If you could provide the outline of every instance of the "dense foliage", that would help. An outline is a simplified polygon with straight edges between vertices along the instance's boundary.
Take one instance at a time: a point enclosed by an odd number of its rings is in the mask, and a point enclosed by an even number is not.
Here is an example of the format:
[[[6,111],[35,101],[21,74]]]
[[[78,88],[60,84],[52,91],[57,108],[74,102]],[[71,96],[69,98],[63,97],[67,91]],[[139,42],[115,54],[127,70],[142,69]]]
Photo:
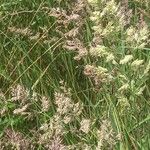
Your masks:
[[[117,150],[150,150],[150,47],[149,43],[150,39],[150,0],[50,0],[1,0],[0,3],[0,100],[0,150],[65,150],[108,150],[112,149]]]

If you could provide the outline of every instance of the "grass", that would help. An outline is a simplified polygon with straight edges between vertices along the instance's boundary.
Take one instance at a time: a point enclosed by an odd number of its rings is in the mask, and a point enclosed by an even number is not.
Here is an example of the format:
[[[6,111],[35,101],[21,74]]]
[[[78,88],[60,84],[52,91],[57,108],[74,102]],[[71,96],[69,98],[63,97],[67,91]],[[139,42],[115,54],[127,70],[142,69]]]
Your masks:
[[[81,8],[81,4],[74,7],[77,2],[58,0],[36,0],[31,1],[25,0],[0,0],[0,7],[0,88],[1,92],[0,107],[1,116],[0,121],[0,149],[33,149],[41,150],[50,149],[54,150],[58,147],[65,146],[65,149],[75,149],[79,150],[88,148],[92,150],[99,149],[98,145],[102,139],[102,149],[127,150],[150,150],[150,81],[148,64],[150,60],[149,35],[149,23],[150,13],[149,9],[150,3],[148,2],[128,1],[128,9],[132,10],[131,22],[121,29],[115,15],[110,14],[106,14],[98,20],[102,25],[102,30],[107,29],[105,34],[98,34],[102,43],[92,42],[100,25],[90,19],[96,7],[90,2],[77,13],[82,16],[80,20],[70,21],[65,24],[59,23],[63,17],[58,18],[55,16],[51,16],[51,12],[52,8],[59,8],[68,12],[66,14],[71,16],[71,10],[75,14],[77,8]],[[68,50],[64,46],[68,40],[72,41],[76,38],[69,37],[64,33],[68,33],[71,29],[79,27],[79,32],[77,36],[82,45],[78,50]],[[105,53],[113,54],[117,63],[115,64],[111,61],[106,61],[107,54],[102,55],[101,48],[99,53],[94,54],[90,51],[94,44],[106,46]],[[140,21],[146,23],[148,30],[144,36],[138,39],[140,42],[132,39],[128,40],[127,38],[132,38],[132,35],[140,31],[138,27]],[[82,121],[85,119],[91,122],[87,134],[85,130],[81,131]],[[85,65],[90,65],[96,68],[93,75],[85,73]],[[80,60],[73,59],[86,47],[88,54],[82,56]],[[127,55],[132,55],[133,59],[121,65],[119,62],[124,59]],[[106,81],[102,81],[100,66],[108,70],[104,77]],[[130,27],[137,27],[138,30],[134,31],[131,35],[127,36],[127,32]],[[103,2],[99,1],[99,11],[101,14],[104,9]],[[142,65],[132,64],[136,59],[143,60]],[[28,91],[28,96],[25,95],[25,90],[18,89],[16,85],[20,85]],[[71,121],[64,123],[65,117],[71,117]],[[92,30],[94,25],[99,27],[96,31]],[[45,127],[41,130],[43,124],[49,125],[48,129]],[[113,21],[113,25],[108,28],[107,24]],[[108,81],[109,74],[113,76],[112,80]],[[24,105],[28,105],[26,110],[21,109]],[[144,47],[138,47],[139,45],[145,43]],[[83,127],[85,129],[88,124],[85,123]],[[33,93],[37,94],[36,98],[33,97]],[[12,100],[18,96],[19,97],[16,101]],[[81,108],[76,107],[78,102]],[[15,114],[14,110],[21,111]],[[127,87],[121,87],[128,83]],[[14,97],[12,90],[16,93]],[[73,109],[79,109],[77,112]],[[66,111],[64,114],[60,111]],[[120,134],[121,138],[117,139]],[[44,140],[40,139],[45,136]],[[63,84],[59,82],[63,80]],[[141,15],[143,20],[140,20]],[[145,73],[147,67],[147,72]]]

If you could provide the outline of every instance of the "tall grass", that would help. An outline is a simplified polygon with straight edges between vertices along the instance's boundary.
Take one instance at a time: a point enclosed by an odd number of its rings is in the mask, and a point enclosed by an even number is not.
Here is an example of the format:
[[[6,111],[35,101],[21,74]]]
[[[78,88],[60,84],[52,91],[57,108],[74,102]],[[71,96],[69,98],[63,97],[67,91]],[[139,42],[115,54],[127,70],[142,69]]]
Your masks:
[[[25,150],[29,149],[42,150],[65,150],[69,149],[73,150],[98,150],[102,149],[127,150],[150,150],[150,78],[149,74],[150,66],[149,29],[150,10],[149,9],[150,4],[148,0],[141,1],[139,0],[130,1],[126,0],[119,1],[111,0],[40,0],[1,0],[0,3],[0,105],[0,149],[16,149]]]

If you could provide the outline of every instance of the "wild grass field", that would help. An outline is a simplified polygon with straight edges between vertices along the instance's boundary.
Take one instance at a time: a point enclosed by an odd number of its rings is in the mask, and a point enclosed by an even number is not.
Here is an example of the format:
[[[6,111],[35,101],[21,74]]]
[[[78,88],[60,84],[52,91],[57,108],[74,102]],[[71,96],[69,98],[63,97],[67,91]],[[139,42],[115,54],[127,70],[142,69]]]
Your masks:
[[[0,0],[0,150],[150,150],[150,43],[150,0]]]

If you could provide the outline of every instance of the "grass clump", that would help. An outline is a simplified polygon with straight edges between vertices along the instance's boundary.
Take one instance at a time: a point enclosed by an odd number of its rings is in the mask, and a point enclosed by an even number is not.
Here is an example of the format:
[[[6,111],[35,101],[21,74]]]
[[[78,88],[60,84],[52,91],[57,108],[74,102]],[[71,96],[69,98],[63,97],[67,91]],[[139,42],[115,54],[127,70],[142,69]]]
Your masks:
[[[116,0],[74,0],[70,1],[56,0],[40,0],[34,1],[20,0],[14,1],[10,0],[4,1],[0,2],[0,94],[0,149],[10,149],[25,150],[30,149],[37,150],[98,150],[102,149],[127,150],[133,149],[138,150],[146,150],[150,149],[150,105],[149,101],[150,95],[150,79],[149,75],[150,67],[149,35],[150,31],[149,22],[149,1],[127,0],[118,1]]]

